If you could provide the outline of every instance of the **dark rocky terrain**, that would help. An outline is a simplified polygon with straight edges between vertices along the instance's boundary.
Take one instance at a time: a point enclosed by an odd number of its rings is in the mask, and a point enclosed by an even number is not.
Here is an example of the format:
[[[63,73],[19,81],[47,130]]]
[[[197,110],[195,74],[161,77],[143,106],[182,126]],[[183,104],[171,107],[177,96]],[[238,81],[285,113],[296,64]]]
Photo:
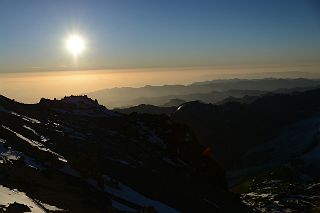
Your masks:
[[[113,109],[114,111],[125,114],[137,113],[141,114],[145,114],[162,115],[169,115],[175,111],[176,109],[176,107],[175,106],[167,107],[154,106],[154,105],[141,104],[136,106],[124,108],[117,108]]]
[[[242,193],[241,197],[244,203],[245,203],[253,208],[255,212],[268,212],[272,213],[287,212],[297,212],[301,213],[312,212],[319,212],[320,208],[320,178],[313,178],[302,173],[294,165],[283,165],[261,173],[252,177],[248,178],[239,185],[233,188],[233,192]]]
[[[158,106],[142,105],[126,109],[111,111],[86,96],[72,96],[57,100],[42,99],[38,104],[21,104],[1,95],[0,102],[0,194],[4,200],[0,202],[1,212],[18,212],[30,210],[36,212],[165,212],[319,212],[320,154],[319,136],[320,116],[320,89],[294,91],[283,89],[281,93],[269,93],[262,96],[246,96],[242,99],[236,98],[229,98],[219,104],[209,104],[198,101],[187,102],[177,106]]]
[[[317,116],[320,110],[320,90],[316,89],[303,92],[298,92],[286,94],[270,94],[263,96],[248,104],[236,102],[230,102],[220,105],[207,104],[195,101],[181,105],[172,115],[173,120],[188,125],[195,133],[199,140],[203,145],[212,147],[215,158],[223,165],[227,168],[235,168],[243,166],[239,160],[249,149],[259,144],[263,144],[276,138],[287,126],[311,117]],[[301,151],[301,153],[311,147],[306,146]],[[231,155],[235,159],[229,159]]]
[[[111,111],[85,96],[76,96],[66,97],[61,100],[53,100],[43,99],[37,104],[20,104],[1,95],[0,103],[0,195],[4,198],[0,201],[2,212],[9,212],[13,209],[30,209],[34,212],[164,212],[244,212],[251,211],[240,200],[239,196],[228,191],[224,170],[217,164],[197,141],[194,136],[185,125],[173,122],[168,116],[160,115],[136,114],[126,115]]]
[[[227,170],[228,186],[241,195],[242,200],[257,212],[318,212],[319,208],[320,158],[319,132],[320,120],[320,89],[309,89],[295,88],[292,93],[292,89],[281,89],[280,93],[269,93],[262,96],[247,96],[243,98],[229,98],[219,104],[209,104],[198,101],[187,102],[179,106],[170,116],[175,122],[186,125],[194,132],[195,136],[202,145],[206,146],[207,150],[214,159]]]

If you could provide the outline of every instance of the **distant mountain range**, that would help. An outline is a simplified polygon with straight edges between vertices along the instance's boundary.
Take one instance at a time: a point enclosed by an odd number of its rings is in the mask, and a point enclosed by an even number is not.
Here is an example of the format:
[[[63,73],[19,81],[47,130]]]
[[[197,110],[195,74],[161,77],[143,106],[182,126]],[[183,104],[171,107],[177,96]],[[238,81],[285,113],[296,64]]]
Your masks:
[[[89,93],[88,96],[111,108],[121,108],[139,105],[140,104],[147,104],[159,106],[163,105],[173,99],[180,99],[186,101],[199,100],[208,103],[214,103],[222,101],[222,100],[231,96],[237,98],[241,98],[247,95],[254,96],[277,90],[291,90],[297,88],[312,88],[320,86],[320,80],[305,79],[301,78],[293,79],[281,79],[267,78],[265,79],[240,79],[218,80],[196,83],[188,85],[175,85],[153,86],[147,86],[139,88],[132,88],[128,87],[107,89]]]

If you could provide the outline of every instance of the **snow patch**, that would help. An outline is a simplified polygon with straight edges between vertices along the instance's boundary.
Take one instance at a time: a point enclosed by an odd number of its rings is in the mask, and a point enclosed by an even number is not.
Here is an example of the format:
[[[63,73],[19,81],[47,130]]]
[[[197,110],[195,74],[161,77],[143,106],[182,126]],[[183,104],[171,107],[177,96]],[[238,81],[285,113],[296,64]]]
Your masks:
[[[40,134],[30,127],[25,125],[23,125],[24,128],[29,130],[39,137],[40,137],[40,138],[42,142],[46,142],[51,139],[49,139],[49,138],[44,136]]]
[[[119,182],[118,187],[112,187],[106,184],[105,184],[104,188],[105,192],[107,192],[113,195],[129,201],[140,205],[143,206],[151,206],[155,208],[159,213],[176,213],[180,212],[158,201],[150,199],[129,187]],[[105,179],[105,183],[107,183],[111,181],[110,177],[105,175],[104,178]]]
[[[5,146],[5,140],[1,139],[0,140],[0,163],[3,163],[18,160],[22,157],[23,158],[26,165],[36,169],[45,169],[45,167],[41,164],[36,162],[36,160],[28,156],[21,152],[13,150],[12,148],[8,147]]]
[[[44,213],[47,211],[45,211],[35,202],[30,198],[23,192],[21,192],[15,189],[13,190],[10,189],[1,185],[0,186],[0,205],[3,205],[7,207],[10,204],[15,202],[26,205],[31,209],[31,212],[36,213]]]
[[[13,133],[18,137],[28,143],[32,146],[36,147],[40,150],[51,153],[52,154],[56,156],[57,156],[60,161],[67,162],[67,160],[62,156],[46,147],[41,143],[40,142],[29,139],[22,135],[14,131],[7,127],[2,125],[1,127]]]
[[[11,114],[21,118],[26,121],[36,124],[40,124],[41,122],[39,120],[32,118],[22,115],[19,114],[15,112],[11,112]]]
[[[42,206],[47,210],[51,212],[60,211],[58,212],[63,212],[68,211],[57,207],[56,206],[47,204],[42,202],[38,200],[36,201],[42,205],[40,206]]]

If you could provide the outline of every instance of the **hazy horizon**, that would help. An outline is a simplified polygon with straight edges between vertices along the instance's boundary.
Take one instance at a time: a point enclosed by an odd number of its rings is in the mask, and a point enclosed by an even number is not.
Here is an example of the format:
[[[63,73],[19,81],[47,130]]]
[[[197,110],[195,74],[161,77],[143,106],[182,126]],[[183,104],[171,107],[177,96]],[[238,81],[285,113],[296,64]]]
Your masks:
[[[118,87],[142,87],[148,85],[160,86],[165,85],[185,85],[197,82],[212,80],[223,79],[244,78],[242,79],[265,78],[320,78],[318,66],[298,66],[290,67],[278,66],[252,67],[244,66],[239,68],[233,67],[214,67],[164,68],[124,69],[98,70],[37,72],[4,73],[0,74],[0,93],[19,102],[30,103],[36,103],[42,98],[60,98],[69,95],[87,94],[87,93],[103,89],[108,89]]]

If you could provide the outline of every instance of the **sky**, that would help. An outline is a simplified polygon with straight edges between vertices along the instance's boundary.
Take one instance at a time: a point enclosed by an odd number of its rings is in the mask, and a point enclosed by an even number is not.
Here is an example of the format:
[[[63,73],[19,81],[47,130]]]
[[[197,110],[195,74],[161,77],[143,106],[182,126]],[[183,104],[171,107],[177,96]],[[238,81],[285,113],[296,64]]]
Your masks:
[[[284,76],[280,73],[297,72],[296,77],[305,77],[305,71],[320,75],[320,4],[318,0],[117,0],[0,0],[0,93],[22,102],[33,103],[44,97],[50,98],[73,94],[81,94],[106,88],[129,86],[136,87],[147,85],[184,84],[221,78],[227,78],[255,76],[265,77]],[[76,58],[67,51],[65,42],[70,34],[79,34],[85,41],[85,51]]]
[[[320,7],[316,0],[175,0],[56,0],[0,0],[0,72],[23,72],[44,71],[112,69],[116,68],[177,67],[259,65],[263,66],[273,64],[289,65],[316,64],[320,62]],[[64,42],[68,34],[75,32],[83,36],[86,41],[86,50],[75,63],[65,49]]]

